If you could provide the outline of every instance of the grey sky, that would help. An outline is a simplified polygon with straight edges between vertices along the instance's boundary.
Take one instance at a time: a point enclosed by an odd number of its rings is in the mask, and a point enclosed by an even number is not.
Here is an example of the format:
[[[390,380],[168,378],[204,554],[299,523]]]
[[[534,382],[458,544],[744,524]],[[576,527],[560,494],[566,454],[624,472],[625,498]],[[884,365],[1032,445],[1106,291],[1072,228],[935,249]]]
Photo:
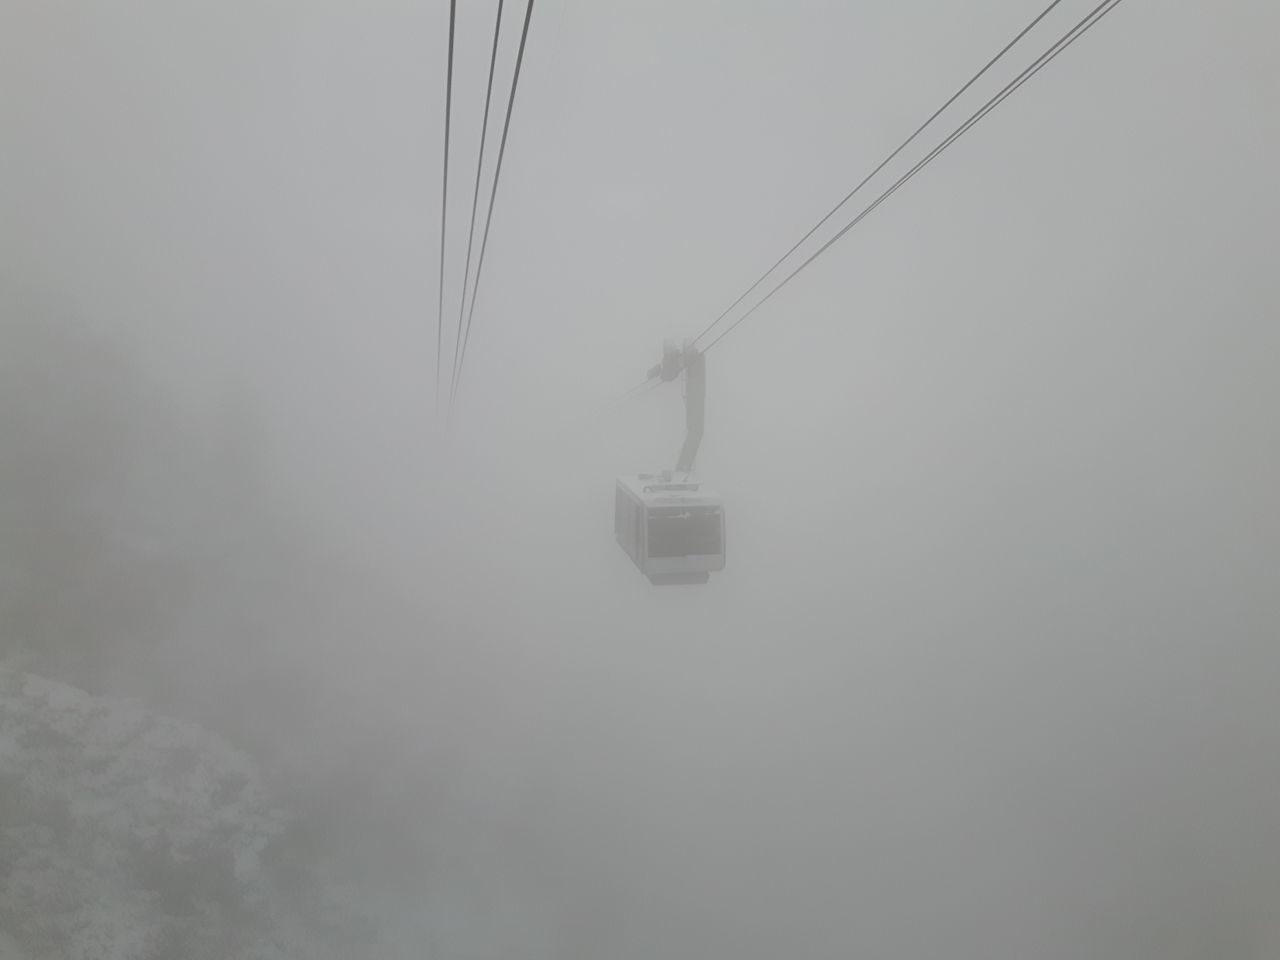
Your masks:
[[[1030,1],[552,3],[535,9],[453,441],[443,440],[432,413],[446,2],[3,2],[0,11],[0,280],[13,303],[40,303],[121,338],[197,424],[229,394],[245,392],[266,418],[270,461],[282,501],[457,633],[413,649],[370,635],[375,657],[300,649],[370,693],[364,713],[401,731],[431,724],[461,766],[456,797],[435,823],[477,878],[441,894],[431,915],[457,956],[501,956],[507,934],[468,913],[490,896],[514,913],[509,937],[581,957],[881,957],[1270,956],[1280,936],[1262,920],[1280,896],[1275,692],[1280,471],[1276,243],[1280,11],[1267,1],[1128,0],[710,354],[708,431],[698,466],[729,502],[729,568],[702,591],[651,592],[611,540],[612,475],[670,465],[680,442],[679,392],[670,387],[584,429],[657,358],[663,337],[695,334],[1042,6]],[[465,0],[459,14],[446,325],[455,319],[493,8]],[[1068,2],[1009,61],[1021,67],[1093,4]],[[511,1],[500,62],[511,68],[522,5]]]

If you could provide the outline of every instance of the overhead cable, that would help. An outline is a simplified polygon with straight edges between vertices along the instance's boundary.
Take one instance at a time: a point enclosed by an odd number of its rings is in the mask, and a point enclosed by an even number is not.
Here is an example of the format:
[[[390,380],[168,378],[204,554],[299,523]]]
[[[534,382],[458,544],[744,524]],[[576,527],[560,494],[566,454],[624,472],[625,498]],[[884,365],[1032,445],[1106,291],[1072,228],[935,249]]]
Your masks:
[[[534,0],[528,0],[502,133],[480,252],[477,264],[477,271],[456,371],[454,376],[450,400],[451,404],[456,398],[465,366],[465,360],[476,302],[478,296],[490,229],[508,135],[534,3]]]
[[[1115,8],[1123,0],[1104,0],[999,92],[990,99],[927,155],[779,283],[764,297],[739,317],[704,348],[703,352],[708,351],[769,300],[796,276],[912,178],[1010,96],[1026,82]]]
[[[610,406],[615,409],[623,406],[630,400],[637,396],[644,394],[661,385],[664,381],[655,376],[638,383],[626,391],[614,400]]]
[[[909,145],[945,111],[1008,53],[1012,48],[1047,16],[1062,0],[1053,0],[1044,10],[1029,23],[975,74],[954,93],[922,124],[868,174],[820,220],[714,320],[693,339],[695,343],[703,338],[753,292],[788,258]]]
[[[435,383],[436,408],[438,412],[439,405],[443,318],[446,226],[448,190],[448,172],[454,51],[454,40],[456,13],[456,0],[450,0],[450,9],[448,43],[448,60],[446,82],[446,100],[444,146],[440,241],[440,258]]]
[[[466,259],[453,361],[451,379],[456,378],[458,365],[459,351],[462,339],[464,314],[466,306],[476,220],[492,92],[502,19],[504,0],[498,0],[497,9],[485,99],[470,221]]]

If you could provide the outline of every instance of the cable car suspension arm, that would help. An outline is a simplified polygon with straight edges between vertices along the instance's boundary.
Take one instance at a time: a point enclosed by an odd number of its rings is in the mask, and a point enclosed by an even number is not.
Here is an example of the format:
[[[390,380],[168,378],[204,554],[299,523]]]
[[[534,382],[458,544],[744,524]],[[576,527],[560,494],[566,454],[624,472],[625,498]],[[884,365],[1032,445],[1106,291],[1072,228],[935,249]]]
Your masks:
[[[682,349],[677,347],[674,341],[670,340],[664,342],[662,362],[649,370],[649,379],[659,377],[664,381],[670,381],[683,374],[686,417],[686,435],[674,472],[686,474],[692,472],[704,431],[706,386],[706,371],[704,354],[695,348],[691,340],[686,340]]]

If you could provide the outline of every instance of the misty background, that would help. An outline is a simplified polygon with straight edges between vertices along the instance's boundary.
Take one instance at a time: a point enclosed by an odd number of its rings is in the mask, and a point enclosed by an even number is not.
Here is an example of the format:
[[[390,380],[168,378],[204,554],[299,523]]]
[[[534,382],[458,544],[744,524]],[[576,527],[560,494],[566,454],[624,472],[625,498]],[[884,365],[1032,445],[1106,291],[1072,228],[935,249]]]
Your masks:
[[[341,882],[378,932],[379,955],[459,957],[1220,957],[1272,958],[1280,947],[1280,509],[1276,146],[1279,12],[1265,1],[1129,0],[836,246],[708,356],[708,421],[698,472],[726,498],[728,568],[703,588],[653,590],[612,540],[613,476],[672,465],[684,424],[676,386],[611,406],[659,357],[663,338],[694,335],[1037,11],[1027,2],[542,3],[534,11],[464,380],[447,430],[434,404],[446,3],[3,1],[0,27],[0,636],[11,661],[106,697],[126,697],[215,731],[252,757],[307,831],[307,857]],[[494,5],[464,1],[458,12],[445,297],[445,333],[455,324]],[[1092,6],[1066,4],[964,103],[973,109]],[[522,4],[508,7],[494,102],[509,83]],[[924,138],[926,150],[967,113]]]

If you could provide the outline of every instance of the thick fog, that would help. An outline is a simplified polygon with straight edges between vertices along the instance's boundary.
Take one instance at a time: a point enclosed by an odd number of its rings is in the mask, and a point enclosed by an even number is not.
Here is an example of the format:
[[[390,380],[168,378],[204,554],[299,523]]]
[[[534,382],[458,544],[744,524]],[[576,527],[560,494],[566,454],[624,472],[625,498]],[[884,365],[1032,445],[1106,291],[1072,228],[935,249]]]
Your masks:
[[[1277,9],[1264,0],[1125,2],[708,353],[707,429],[696,466],[725,501],[728,564],[703,587],[653,588],[613,540],[614,477],[672,466],[685,430],[678,383],[616,403],[660,359],[663,339],[693,337],[1039,10],[1040,2],[539,3],[533,14],[464,373],[450,418],[437,408],[435,370],[448,3],[2,1],[0,21],[0,652],[33,671],[206,726],[255,758],[314,837],[310,850],[377,927],[380,956],[487,958],[1273,958],[1280,949],[1280,383]],[[495,3],[467,0],[457,10],[442,366],[452,359]],[[886,174],[900,174],[1094,5],[1068,0]],[[490,177],[525,4],[507,2],[485,170]]]

